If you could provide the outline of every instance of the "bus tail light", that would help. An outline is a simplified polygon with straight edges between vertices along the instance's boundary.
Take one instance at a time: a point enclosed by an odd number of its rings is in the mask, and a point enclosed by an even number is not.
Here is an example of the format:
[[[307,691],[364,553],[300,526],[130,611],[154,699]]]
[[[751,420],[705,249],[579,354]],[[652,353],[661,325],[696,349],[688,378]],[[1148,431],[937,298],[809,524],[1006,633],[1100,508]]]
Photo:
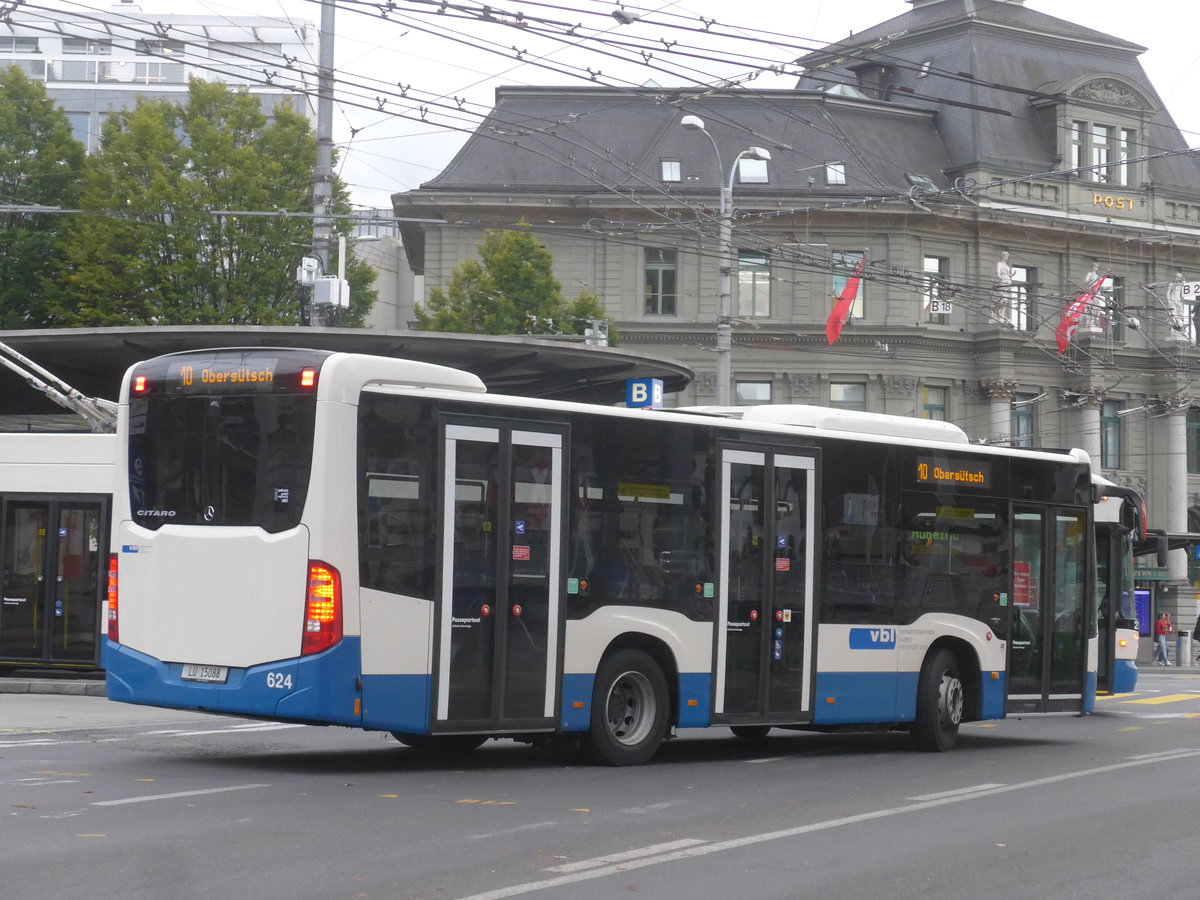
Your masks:
[[[115,643],[119,642],[118,597],[118,575],[117,554],[112,553],[109,560],[106,589],[107,609],[107,636],[109,640]]]
[[[312,560],[309,565],[301,655],[309,655],[321,652],[333,646],[342,639],[342,602],[340,576],[335,568],[323,562]]]

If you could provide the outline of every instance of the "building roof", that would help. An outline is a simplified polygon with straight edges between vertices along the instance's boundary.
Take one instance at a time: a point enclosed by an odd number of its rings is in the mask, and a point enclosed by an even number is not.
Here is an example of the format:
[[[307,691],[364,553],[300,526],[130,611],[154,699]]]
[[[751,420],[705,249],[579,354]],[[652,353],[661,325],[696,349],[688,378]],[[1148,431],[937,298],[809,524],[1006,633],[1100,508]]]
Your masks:
[[[300,327],[216,327],[164,326],[119,328],[0,331],[0,341],[87,396],[117,400],[124,371],[135,362],[162,354],[207,347],[304,347],[405,358],[446,365],[478,375],[492,392],[532,397],[549,397],[604,403],[620,402],[625,396],[625,380],[632,378],[658,378],[667,392],[682,390],[694,377],[690,367],[668,360],[650,358],[628,351],[519,336],[499,337],[422,332]],[[0,369],[0,417],[4,417],[4,430],[27,430],[21,418],[62,412],[61,408],[27,385],[8,369]]]
[[[1142,152],[1186,149],[1186,144],[1137,58],[1147,48],[1095,29],[1056,18],[1024,6],[1019,0],[917,0],[909,11],[796,60],[806,71],[796,85],[801,90],[828,89],[833,83],[857,84],[859,72],[871,66],[887,66],[894,97],[909,96],[907,103],[925,99],[938,107],[938,128],[950,160],[951,173],[985,160],[993,171],[1023,174],[1048,171],[1063,164],[1057,156],[1054,123],[1031,114],[1031,108],[1065,99],[1089,83],[1104,82],[1129,92],[1128,98],[1114,99],[1113,107],[1129,103],[1131,113],[1148,116],[1141,130]],[[1150,180],[1162,189],[1195,193],[1200,163],[1192,157],[1178,156],[1151,161]]]

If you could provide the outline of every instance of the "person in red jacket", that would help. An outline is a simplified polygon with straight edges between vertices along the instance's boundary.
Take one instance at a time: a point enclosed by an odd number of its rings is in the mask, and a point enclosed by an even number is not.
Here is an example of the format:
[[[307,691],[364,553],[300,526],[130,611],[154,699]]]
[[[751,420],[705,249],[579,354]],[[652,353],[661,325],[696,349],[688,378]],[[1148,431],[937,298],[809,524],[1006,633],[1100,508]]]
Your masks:
[[[1167,636],[1172,628],[1169,614],[1165,612],[1160,612],[1155,623],[1155,663],[1167,666],[1171,665],[1168,656],[1168,643]]]

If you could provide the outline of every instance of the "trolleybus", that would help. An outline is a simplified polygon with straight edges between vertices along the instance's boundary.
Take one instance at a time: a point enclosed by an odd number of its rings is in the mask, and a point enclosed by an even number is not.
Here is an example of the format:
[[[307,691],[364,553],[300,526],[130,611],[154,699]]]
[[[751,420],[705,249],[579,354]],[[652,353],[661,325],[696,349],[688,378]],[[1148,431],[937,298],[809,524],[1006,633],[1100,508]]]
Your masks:
[[[0,435],[0,674],[12,668],[43,668],[96,671],[101,651],[101,614],[109,548],[109,513],[117,439],[113,434],[5,433]]]
[[[1135,546],[1147,539],[1147,519],[1143,498],[1134,489],[1118,486],[1099,476],[1094,476],[1098,497],[1095,508],[1095,524],[1097,567],[1097,609],[1098,627],[1097,690],[1106,693],[1125,693],[1134,690],[1137,680],[1137,657],[1139,636],[1134,591],[1134,568]]]
[[[120,400],[118,473],[106,611],[107,696],[119,701],[286,721],[387,731],[408,745],[437,750],[469,749],[494,736],[542,743],[577,736],[597,760],[612,764],[645,763],[676,729],[717,726],[752,737],[771,729],[900,729],[922,750],[949,751],[963,722],[1038,712],[1086,713],[1095,703],[1097,650],[1092,475],[1088,455],[974,446],[949,423],[800,406],[750,407],[733,416],[620,408],[492,395],[473,374],[411,361],[308,349],[186,351],[138,363],[126,375]]]

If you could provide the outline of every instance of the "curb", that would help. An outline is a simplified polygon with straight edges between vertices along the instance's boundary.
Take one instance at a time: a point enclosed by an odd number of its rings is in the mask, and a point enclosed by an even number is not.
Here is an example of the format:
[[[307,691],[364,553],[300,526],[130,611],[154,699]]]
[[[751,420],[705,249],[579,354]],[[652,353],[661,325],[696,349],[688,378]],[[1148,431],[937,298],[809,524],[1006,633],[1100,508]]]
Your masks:
[[[0,678],[0,694],[32,694],[55,695],[90,696],[104,697],[106,694],[104,680],[86,681],[78,680],[34,679],[14,679]]]

